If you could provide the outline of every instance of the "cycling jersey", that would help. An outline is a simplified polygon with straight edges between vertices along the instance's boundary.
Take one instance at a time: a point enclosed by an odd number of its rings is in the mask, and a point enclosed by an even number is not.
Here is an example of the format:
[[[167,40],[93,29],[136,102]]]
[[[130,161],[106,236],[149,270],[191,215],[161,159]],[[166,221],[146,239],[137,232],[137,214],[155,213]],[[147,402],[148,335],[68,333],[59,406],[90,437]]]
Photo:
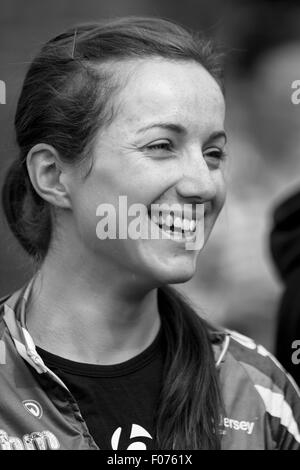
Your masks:
[[[27,286],[0,301],[0,378],[1,382],[0,417],[0,449],[5,450],[45,450],[50,449],[81,450],[85,449],[100,450],[89,431],[75,399],[60,378],[44,364],[26,327],[25,318],[26,305],[31,285],[31,281]],[[220,385],[226,412],[220,419],[223,428],[221,442],[222,449],[227,450],[291,449],[300,450],[300,396],[299,391],[293,380],[282,368],[275,358],[261,346],[256,344],[249,338],[228,330],[217,330],[210,335],[215,356],[215,361],[219,374]]]

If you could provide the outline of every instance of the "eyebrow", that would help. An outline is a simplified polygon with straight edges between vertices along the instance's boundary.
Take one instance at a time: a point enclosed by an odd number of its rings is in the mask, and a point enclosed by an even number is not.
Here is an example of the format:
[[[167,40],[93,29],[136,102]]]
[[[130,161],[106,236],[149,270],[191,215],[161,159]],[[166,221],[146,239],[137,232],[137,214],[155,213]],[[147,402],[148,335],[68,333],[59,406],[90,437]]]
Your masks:
[[[156,122],[158,123],[150,124],[139,129],[137,132],[138,133],[144,132],[150,129],[158,127],[164,129],[172,131],[183,135],[187,133],[187,132],[186,128],[178,124],[171,123],[165,122]],[[226,131],[220,130],[222,131],[216,131],[209,135],[208,139],[207,139],[206,143],[222,138],[224,138],[226,144],[227,142],[227,136],[225,132]]]
[[[227,142],[227,136],[225,132],[225,131],[221,130],[223,131],[216,131],[211,134],[210,135],[207,140],[206,143],[210,143],[212,141],[223,138],[225,141],[225,145]]]
[[[158,123],[150,124],[141,128],[137,131],[139,133],[157,127],[161,127],[159,128],[170,130],[175,132],[179,134],[182,134],[186,133],[186,129],[182,126],[178,124],[171,123],[165,122],[156,122]]]

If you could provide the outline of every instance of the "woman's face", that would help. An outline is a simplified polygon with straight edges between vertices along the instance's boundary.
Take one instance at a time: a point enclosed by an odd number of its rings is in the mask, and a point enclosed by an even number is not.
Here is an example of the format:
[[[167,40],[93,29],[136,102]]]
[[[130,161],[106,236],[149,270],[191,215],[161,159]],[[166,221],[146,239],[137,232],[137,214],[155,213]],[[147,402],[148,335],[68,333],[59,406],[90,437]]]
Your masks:
[[[85,250],[92,252],[95,260],[104,266],[111,263],[121,272],[153,286],[169,283],[185,282],[194,275],[199,249],[187,249],[186,242],[195,236],[193,219],[196,207],[200,216],[197,227],[201,237],[202,229],[205,243],[224,202],[225,194],[223,153],[225,144],[224,127],[225,106],[222,93],[217,83],[203,67],[192,61],[171,61],[159,58],[149,59],[121,64],[128,79],[115,101],[116,115],[107,128],[101,129],[96,137],[92,153],[93,167],[87,178],[74,177],[70,190],[76,233]],[[128,209],[134,204],[142,204],[146,209],[144,213],[138,212],[140,222],[153,229],[154,237],[132,237],[127,234],[118,237],[120,223],[130,225],[134,211],[127,217],[124,200]],[[166,212],[159,222],[157,212],[150,218],[150,209],[153,204],[178,205],[186,208],[184,220],[178,216],[174,227],[174,219],[166,219]],[[104,231],[111,233],[105,240]],[[116,236],[112,230],[116,221]],[[157,238],[157,231],[164,235]],[[123,200],[120,208],[120,195]],[[114,210],[117,218],[113,220]]]

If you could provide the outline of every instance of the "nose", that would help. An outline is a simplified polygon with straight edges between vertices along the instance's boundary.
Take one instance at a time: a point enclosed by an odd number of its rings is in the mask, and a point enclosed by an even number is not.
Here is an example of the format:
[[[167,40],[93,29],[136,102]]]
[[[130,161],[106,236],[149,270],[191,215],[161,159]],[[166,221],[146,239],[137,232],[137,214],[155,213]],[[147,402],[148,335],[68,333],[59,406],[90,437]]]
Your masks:
[[[201,151],[198,150],[188,157],[183,164],[182,175],[181,179],[177,182],[176,189],[178,195],[185,199],[192,199],[196,202],[202,203],[211,200],[215,197],[217,192],[216,185],[212,176],[212,172],[209,168]]]

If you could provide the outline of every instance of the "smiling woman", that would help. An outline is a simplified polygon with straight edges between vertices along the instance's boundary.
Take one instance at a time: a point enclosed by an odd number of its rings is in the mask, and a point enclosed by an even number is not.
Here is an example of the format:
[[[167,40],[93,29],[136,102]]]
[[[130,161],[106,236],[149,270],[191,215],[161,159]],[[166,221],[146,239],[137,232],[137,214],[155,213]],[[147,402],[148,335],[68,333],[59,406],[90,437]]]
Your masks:
[[[1,373],[0,428],[3,432],[0,448],[116,449],[295,449],[300,447],[299,420],[299,392],[279,365],[264,349],[247,338],[207,324],[169,284],[187,282],[195,273],[198,254],[208,238],[225,200],[226,135],[224,129],[225,104],[222,89],[220,59],[210,42],[168,21],[162,19],[129,17],[74,27],[48,42],[34,60],[27,73],[16,112],[15,125],[20,154],[9,170],[3,189],[3,205],[9,225],[23,247],[36,263],[36,272],[28,284],[1,302]],[[152,236],[131,236],[127,219],[138,207],[143,207],[138,224],[150,226]],[[119,236],[106,236],[104,224],[98,223],[106,208],[112,208]],[[40,410],[40,416],[21,404],[29,401]],[[201,243],[187,250],[187,243],[196,240],[200,233]],[[128,213],[120,203],[120,198],[126,199]],[[19,386],[13,387],[17,376]]]

